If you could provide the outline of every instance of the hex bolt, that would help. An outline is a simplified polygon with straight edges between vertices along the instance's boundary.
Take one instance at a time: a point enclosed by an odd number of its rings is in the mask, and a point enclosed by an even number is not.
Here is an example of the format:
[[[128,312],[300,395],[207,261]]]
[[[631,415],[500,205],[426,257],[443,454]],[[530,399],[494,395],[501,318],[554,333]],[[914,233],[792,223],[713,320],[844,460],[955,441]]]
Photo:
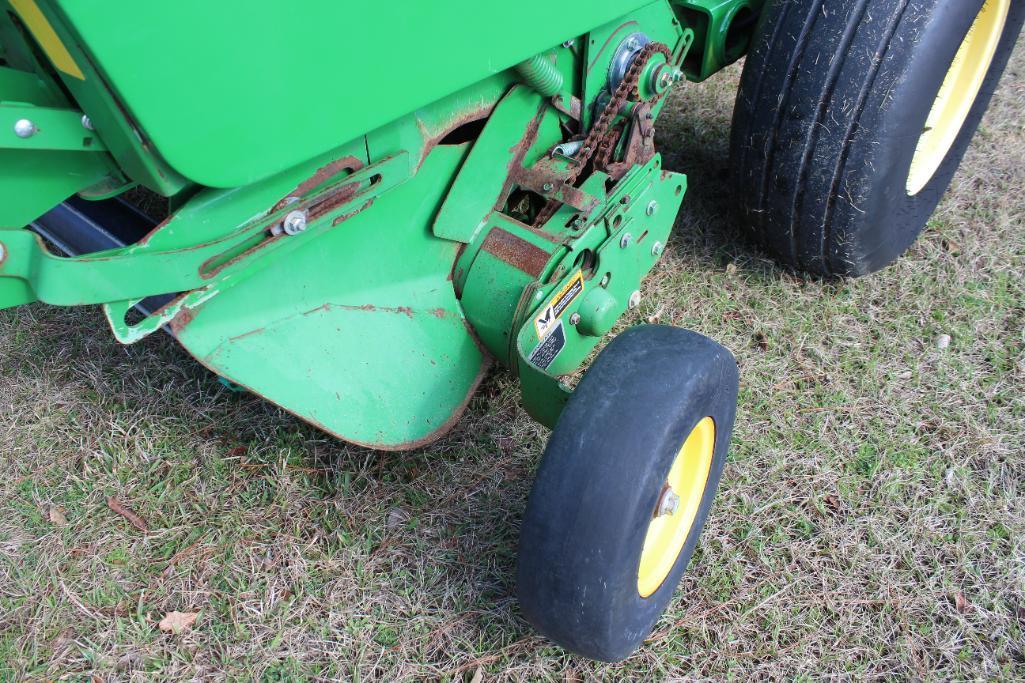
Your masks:
[[[549,193],[553,191],[554,187],[555,186],[551,183],[544,183],[543,188],[544,192],[548,192]]]
[[[653,200],[646,206],[646,215],[650,217],[655,215],[659,209],[659,205],[657,201]]]
[[[4,261],[6,257],[6,251],[4,246],[1,242],[0,245],[0,263],[1,265]]]
[[[631,197],[629,195],[625,195],[621,198],[620,203],[624,205],[629,205],[631,201]]]
[[[626,249],[632,243],[633,237],[631,233],[626,233],[621,237],[620,244],[620,248]]]
[[[634,291],[630,296],[628,301],[628,305],[629,309],[634,309],[638,307],[640,303],[641,299],[641,295],[639,291]]]
[[[656,517],[670,516],[676,513],[680,507],[681,499],[671,488],[667,487],[660,498],[656,511]]]
[[[14,126],[14,131],[17,136],[24,139],[32,137],[37,131],[35,124],[31,121],[27,119],[19,119]]]
[[[610,281],[610,274],[606,273],[601,279],[599,285],[603,288],[607,287]]]
[[[574,326],[580,323],[581,317],[579,313],[573,313],[569,319],[569,323]]]
[[[283,232],[288,235],[295,235],[304,231],[307,227],[307,211],[297,210],[288,213],[282,223]]]
[[[564,42],[562,43],[563,47],[568,49],[574,46],[575,44],[575,39],[571,39]]]
[[[81,119],[81,124],[85,129],[90,131],[94,131],[95,129],[92,122],[88,115],[83,115]]]
[[[661,256],[664,250],[664,245],[660,242],[656,241],[652,246],[651,252],[652,256],[656,257]]]

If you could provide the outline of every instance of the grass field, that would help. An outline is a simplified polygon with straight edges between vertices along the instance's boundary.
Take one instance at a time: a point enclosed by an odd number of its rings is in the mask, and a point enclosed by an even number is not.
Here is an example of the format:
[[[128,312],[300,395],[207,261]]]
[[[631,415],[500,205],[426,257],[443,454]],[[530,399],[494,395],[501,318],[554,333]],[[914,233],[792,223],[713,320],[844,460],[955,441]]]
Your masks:
[[[739,238],[726,179],[728,126],[739,69],[676,95],[658,138],[669,168],[692,173],[690,194],[667,255],[646,284],[644,305],[625,324],[649,320],[693,328],[722,342],[736,353],[743,373],[738,424],[718,503],[678,596],[643,650],[624,663],[608,667],[570,656],[533,633],[519,615],[513,589],[518,522],[546,436],[519,408],[516,383],[501,373],[489,378],[457,430],[427,450],[385,455],[337,443],[251,395],[231,393],[161,334],[129,348],[116,344],[97,309],[68,310],[34,306],[0,313],[0,679],[295,679],[400,680],[796,678],[1025,678],[1025,51],[1020,48],[962,170],[924,237],[897,266],[863,281],[822,283],[783,271]],[[161,632],[157,623],[171,611],[200,614],[195,624],[177,634]],[[145,534],[108,506],[111,495],[142,518]]]

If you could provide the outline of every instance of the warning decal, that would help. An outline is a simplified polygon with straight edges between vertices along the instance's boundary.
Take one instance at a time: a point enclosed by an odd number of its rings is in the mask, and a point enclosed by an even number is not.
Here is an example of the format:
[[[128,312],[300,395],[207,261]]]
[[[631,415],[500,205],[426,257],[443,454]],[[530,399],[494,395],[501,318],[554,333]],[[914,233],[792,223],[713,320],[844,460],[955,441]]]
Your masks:
[[[578,270],[570,280],[559,290],[554,294],[548,305],[541,309],[534,322],[539,340],[544,340],[554,328],[562,315],[584,290],[584,280],[582,271]]]
[[[529,358],[530,362],[543,370],[547,370],[558,356],[566,345],[566,335],[565,328],[561,319],[557,319],[555,325],[550,329],[548,334],[533,351]]]

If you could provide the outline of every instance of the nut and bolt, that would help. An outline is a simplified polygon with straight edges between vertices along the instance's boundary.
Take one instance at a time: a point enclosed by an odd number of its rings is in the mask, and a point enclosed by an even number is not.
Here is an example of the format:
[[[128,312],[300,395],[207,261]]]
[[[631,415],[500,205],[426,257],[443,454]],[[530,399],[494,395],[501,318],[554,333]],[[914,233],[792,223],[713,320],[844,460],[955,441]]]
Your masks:
[[[629,205],[631,201],[631,199],[630,195],[625,195],[621,198],[620,203],[624,205]]]
[[[628,305],[629,309],[633,309],[637,308],[640,304],[641,298],[641,293],[638,291],[634,291],[630,296],[628,301]]]
[[[88,115],[83,115],[81,119],[81,124],[86,130],[93,131],[95,130],[92,122]]]
[[[625,233],[621,238],[620,242],[620,246],[623,250],[629,247],[633,240],[633,237],[631,233]]]
[[[672,488],[666,487],[665,491],[663,492],[656,509],[656,517],[670,516],[676,513],[680,506],[681,500],[680,496],[675,493]]]
[[[33,122],[27,119],[19,119],[14,126],[14,131],[17,136],[24,139],[32,137],[38,130]]]
[[[657,201],[653,200],[646,206],[646,215],[650,217],[655,215],[659,209],[659,205]]]
[[[601,279],[599,285],[603,288],[607,287],[610,281],[610,274],[606,273]]]
[[[572,48],[575,44],[575,39],[571,39],[564,42],[563,42],[562,46],[567,49]]]
[[[656,257],[661,256],[664,250],[664,245],[660,242],[656,241],[652,246],[651,252],[652,256]]]
[[[581,317],[579,313],[573,313],[569,318],[569,323],[574,326],[580,323]]]
[[[551,183],[545,183],[543,186],[543,191],[547,193],[549,193],[553,191],[554,187],[555,186]]]
[[[295,235],[304,231],[307,227],[307,211],[297,210],[288,213],[282,223],[283,232],[288,235]]]

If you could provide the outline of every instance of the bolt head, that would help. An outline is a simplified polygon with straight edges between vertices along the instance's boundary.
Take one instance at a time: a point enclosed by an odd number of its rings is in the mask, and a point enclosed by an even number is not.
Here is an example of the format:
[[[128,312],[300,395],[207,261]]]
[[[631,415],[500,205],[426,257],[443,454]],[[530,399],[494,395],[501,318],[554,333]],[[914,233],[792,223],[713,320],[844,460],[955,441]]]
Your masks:
[[[87,130],[91,131],[95,130],[92,122],[88,115],[83,115],[81,119],[82,126]]]
[[[651,251],[652,256],[658,257],[663,254],[664,249],[664,245],[660,242],[656,241],[653,245]]]
[[[6,252],[5,248],[3,244],[0,244],[0,264],[2,264],[6,257]]]
[[[630,296],[628,303],[628,306],[631,310],[636,308],[639,306],[641,299],[641,295],[639,291],[634,291]]]
[[[289,235],[295,235],[304,231],[307,226],[307,215],[305,211],[296,210],[288,213],[283,221],[282,226],[285,233]]]
[[[555,186],[551,183],[545,183],[543,186],[543,190],[546,192],[552,192]]]
[[[575,326],[580,323],[581,317],[579,313],[573,313],[569,319],[570,324]]]
[[[630,246],[633,238],[631,233],[625,233],[621,238],[620,243],[620,247],[624,249]]]
[[[564,48],[572,48],[575,43],[575,39],[571,39],[566,41],[562,44]]]
[[[27,119],[19,119],[14,126],[14,131],[17,136],[24,139],[31,137],[37,132],[37,128],[33,122]]]
[[[646,215],[650,217],[655,215],[659,209],[659,205],[657,201],[653,200],[646,206]]]
[[[605,286],[606,288],[610,281],[610,277],[609,274],[605,274],[601,279],[599,285],[604,288]]]
[[[662,495],[659,501],[656,511],[656,517],[669,516],[675,514],[680,507],[681,499],[671,488],[667,488]]]

